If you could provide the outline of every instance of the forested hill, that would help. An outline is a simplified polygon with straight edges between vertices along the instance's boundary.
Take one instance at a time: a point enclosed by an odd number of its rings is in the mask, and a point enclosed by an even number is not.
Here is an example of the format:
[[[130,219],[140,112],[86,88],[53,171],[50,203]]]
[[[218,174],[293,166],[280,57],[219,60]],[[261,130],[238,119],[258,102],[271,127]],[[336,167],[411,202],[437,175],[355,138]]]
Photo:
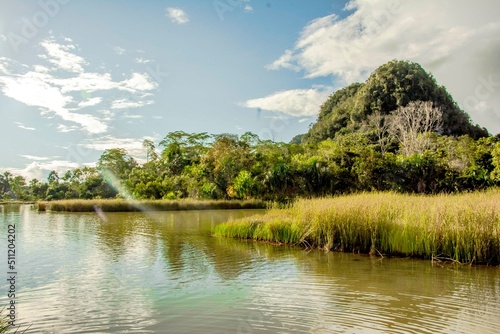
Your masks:
[[[418,64],[412,62],[394,60],[381,66],[372,73],[365,83],[354,83],[333,93],[321,107],[317,121],[304,136],[296,136],[295,141],[301,140],[302,142],[317,143],[328,138],[334,138],[338,132],[345,134],[354,132],[368,124],[367,120],[370,115],[377,113],[384,115],[389,115],[400,107],[404,107],[413,101],[431,101],[434,107],[442,110],[442,125],[441,134],[455,136],[468,135],[475,139],[488,136],[487,130],[471,123],[469,115],[461,109],[443,86],[438,85],[435,79]]]

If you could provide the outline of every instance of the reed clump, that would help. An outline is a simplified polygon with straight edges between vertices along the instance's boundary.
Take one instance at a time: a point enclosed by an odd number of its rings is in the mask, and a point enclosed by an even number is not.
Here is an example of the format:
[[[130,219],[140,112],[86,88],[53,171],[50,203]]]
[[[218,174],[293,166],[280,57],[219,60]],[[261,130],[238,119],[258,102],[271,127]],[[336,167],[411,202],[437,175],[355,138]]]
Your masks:
[[[320,199],[300,199],[292,207],[285,209],[272,209],[265,214],[242,219],[216,226],[213,232],[216,236],[258,240],[290,244],[300,244],[310,247],[332,250],[389,255],[406,256],[433,259],[444,259],[463,263],[500,264],[500,190],[495,190],[462,194],[427,196],[398,194],[394,193],[367,193]]]
[[[38,210],[43,211],[87,212],[92,212],[98,210],[105,212],[125,212],[148,211],[170,211],[185,210],[240,209],[258,209],[266,208],[266,203],[258,200],[233,201],[215,200],[150,200],[132,201],[121,199],[103,199],[99,200],[69,200],[47,201],[38,202]]]

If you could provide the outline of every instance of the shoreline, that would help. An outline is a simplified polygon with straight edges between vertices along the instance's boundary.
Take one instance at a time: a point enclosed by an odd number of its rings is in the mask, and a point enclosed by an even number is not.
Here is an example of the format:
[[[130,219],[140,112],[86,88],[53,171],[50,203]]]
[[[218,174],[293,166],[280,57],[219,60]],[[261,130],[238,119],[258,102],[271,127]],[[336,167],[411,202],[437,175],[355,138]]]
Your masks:
[[[69,212],[93,212],[98,210],[104,212],[128,212],[151,211],[168,211],[191,210],[211,210],[242,209],[265,209],[269,206],[266,202],[258,200],[193,200],[189,199],[183,200],[138,200],[130,201],[122,199],[100,199],[98,200],[71,200],[49,201],[41,201],[37,203],[38,207],[38,211]]]
[[[386,257],[408,257],[466,264],[479,264],[496,266],[500,263],[500,189],[488,191],[462,194],[426,196],[389,193],[366,193],[318,199],[300,199],[292,207],[284,209],[272,209],[263,214],[228,222],[214,227],[213,236],[269,242],[290,245],[301,245],[309,249],[348,252]]]
[[[37,201],[0,201],[0,205],[28,205],[37,204]]]

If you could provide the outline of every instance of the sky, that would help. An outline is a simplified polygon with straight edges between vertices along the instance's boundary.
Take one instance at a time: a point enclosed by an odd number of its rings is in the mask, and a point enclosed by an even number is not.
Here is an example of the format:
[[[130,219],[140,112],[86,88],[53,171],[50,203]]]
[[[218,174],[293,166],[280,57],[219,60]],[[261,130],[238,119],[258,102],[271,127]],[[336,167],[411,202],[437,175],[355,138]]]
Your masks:
[[[393,59],[417,61],[444,86],[475,123],[485,127],[493,134],[500,133],[500,2],[491,0],[473,1],[335,0],[191,0],[161,1],[33,0],[19,1],[0,0],[0,127],[1,139],[0,170],[31,178],[45,179],[51,169],[62,173],[68,169],[86,165],[93,166],[105,149],[123,147],[140,162],[145,157],[142,141],[150,138],[156,145],[171,131],[243,134],[249,130],[261,138],[287,142],[297,134],[305,133],[317,117],[320,105],[335,91],[354,82],[362,82],[379,66]]]

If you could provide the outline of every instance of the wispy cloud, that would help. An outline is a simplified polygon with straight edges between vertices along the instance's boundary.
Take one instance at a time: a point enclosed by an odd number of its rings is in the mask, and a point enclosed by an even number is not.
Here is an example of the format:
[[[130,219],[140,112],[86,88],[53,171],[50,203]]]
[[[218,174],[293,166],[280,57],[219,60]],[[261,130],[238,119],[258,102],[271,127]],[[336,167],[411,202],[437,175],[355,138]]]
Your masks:
[[[152,62],[152,60],[148,59],[140,58],[136,58],[135,61],[136,63],[141,64],[146,64]]]
[[[51,157],[44,157],[29,155],[18,155],[29,160],[38,161],[45,161],[51,159]]]
[[[99,151],[103,151],[108,149],[117,148],[122,148],[126,150],[129,154],[135,157],[141,157],[145,155],[145,151],[142,144],[145,139],[153,140],[157,139],[149,136],[145,136],[140,138],[119,138],[109,135],[96,139],[88,140],[84,144],[80,144],[83,148],[87,149],[91,149]]]
[[[277,70],[282,68],[292,70],[297,72],[301,69],[300,66],[293,64],[292,62],[294,58],[292,50],[286,50],[284,54],[279,58],[272,63],[268,65],[265,66],[266,69],[271,70]]]
[[[91,133],[101,133],[107,131],[107,125],[92,115],[84,114],[79,114],[71,112],[64,106],[72,101],[72,96],[64,96],[58,88],[50,85],[44,81],[34,72],[26,73],[28,74],[11,77],[0,76],[0,84],[4,85],[0,88],[5,95],[29,106],[41,107],[48,111],[52,112],[66,121],[78,123],[87,131]]]
[[[16,175],[21,175],[29,179],[38,178],[36,179],[41,179],[46,176],[48,172],[53,171],[53,170],[60,174],[65,172],[70,169],[73,169],[79,167],[79,164],[74,162],[63,160],[44,161],[33,159],[34,161],[30,163],[24,168],[12,169],[14,168],[9,169],[10,172]]]
[[[82,108],[94,106],[102,102],[102,98],[100,97],[94,97],[96,98],[91,98],[80,102],[78,103],[78,107]]]
[[[153,101],[147,101],[149,100],[143,101],[131,101],[127,99],[120,99],[112,102],[111,109],[120,109],[137,108],[152,104],[155,102]]]
[[[92,134],[105,133],[108,129],[107,119],[101,119],[91,113],[77,113],[79,109],[88,108],[104,102],[106,96],[101,94],[107,92],[108,108],[127,108],[144,106],[153,103],[150,92],[157,89],[158,85],[148,73],[132,72],[130,77],[120,81],[113,80],[110,73],[89,72],[83,67],[88,65],[85,59],[73,53],[78,48],[71,40],[65,39],[63,43],[58,43],[53,36],[40,43],[43,51],[39,58],[46,61],[50,65],[44,64],[25,65],[6,58],[0,58],[0,91],[5,95],[26,105],[40,108],[41,112],[45,117],[58,116],[64,121],[78,124],[82,130]],[[58,132],[68,132],[77,130],[74,125],[58,124]],[[125,92],[130,98],[126,100],[109,98],[116,92]]]
[[[139,119],[143,118],[143,115],[131,114],[126,114],[125,113],[124,118],[131,119]]]
[[[327,98],[331,92],[331,87],[330,89],[323,87],[322,88],[300,89],[290,90],[277,92],[262,98],[248,100],[240,105],[249,108],[255,108],[264,110],[281,112],[295,116],[302,116],[317,115],[320,106]]]
[[[178,24],[185,24],[189,22],[189,18],[184,10],[180,8],[174,7],[170,7],[166,8],[166,16],[169,17],[172,22]]]
[[[41,42],[41,46],[45,49],[47,53],[39,56],[44,59],[56,66],[55,70],[60,69],[76,73],[81,73],[84,71],[83,67],[86,63],[83,58],[71,52],[75,49],[75,45],[71,44],[65,44],[65,45],[55,42],[53,38],[50,38]]]
[[[69,126],[62,124],[58,124],[57,128],[58,132],[65,133],[71,132],[79,130],[79,127],[75,126]]]
[[[37,128],[29,127],[28,127],[19,122],[14,122],[19,128],[27,130],[35,131],[36,129]]]
[[[118,55],[122,55],[126,53],[127,51],[127,50],[121,47],[117,46],[115,46],[111,45],[111,47],[116,54]]]
[[[5,35],[1,34],[0,35],[0,40],[3,41],[7,41],[7,37]]]
[[[245,5],[244,7],[244,11],[248,12],[252,12],[253,11],[253,7],[249,5]]]

